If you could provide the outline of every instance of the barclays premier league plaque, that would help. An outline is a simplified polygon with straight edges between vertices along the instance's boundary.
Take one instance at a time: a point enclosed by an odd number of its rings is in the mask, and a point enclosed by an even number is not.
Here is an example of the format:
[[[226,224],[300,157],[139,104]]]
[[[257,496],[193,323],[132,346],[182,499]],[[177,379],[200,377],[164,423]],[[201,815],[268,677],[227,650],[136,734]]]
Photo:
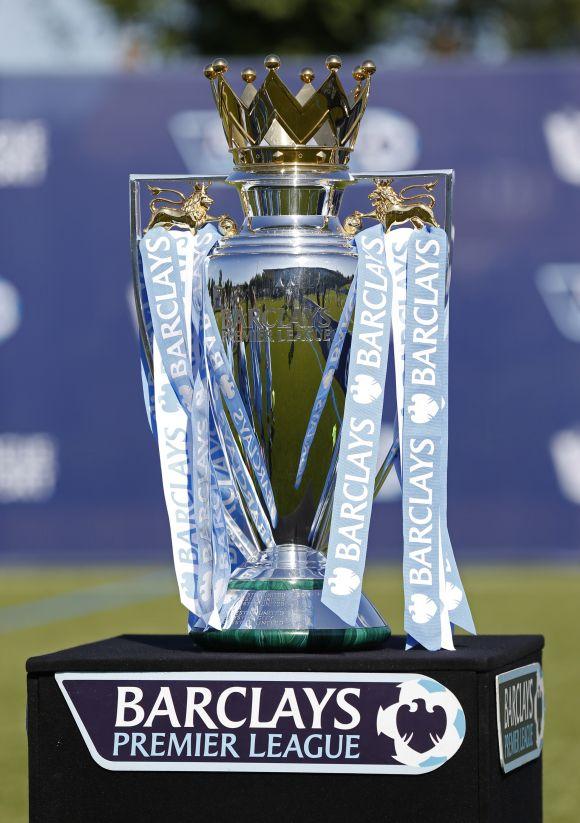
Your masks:
[[[447,526],[448,348],[452,172],[444,170],[353,175],[348,164],[365,111],[375,67],[370,60],[355,68],[348,91],[339,77],[340,58],[329,57],[319,86],[312,69],[302,69],[300,90],[294,95],[279,76],[280,59],[269,55],[262,85],[252,69],[242,71],[242,92],[227,81],[227,61],[218,59],[204,69],[234,163],[229,176],[133,176],[131,183],[134,283],[140,331],[143,386],[149,423],[158,447],[179,594],[188,612],[188,631],[197,643],[224,649],[303,650],[361,648],[381,644],[390,634],[389,626],[362,592],[372,502],[394,466],[402,488],[404,620],[408,648],[453,649],[453,625],[474,633],[473,621],[455,560]],[[385,459],[378,459],[389,356],[394,364],[391,380],[396,403],[393,441]],[[242,220],[220,212],[218,183],[238,190]],[[340,214],[344,193],[359,189],[368,210]]]
[[[111,771],[185,771],[358,773],[420,775],[441,767],[460,749],[466,730],[465,714],[456,696],[436,679],[422,675],[399,673],[372,674],[292,672],[241,672],[197,673],[67,673],[57,675],[57,682],[95,763]]]

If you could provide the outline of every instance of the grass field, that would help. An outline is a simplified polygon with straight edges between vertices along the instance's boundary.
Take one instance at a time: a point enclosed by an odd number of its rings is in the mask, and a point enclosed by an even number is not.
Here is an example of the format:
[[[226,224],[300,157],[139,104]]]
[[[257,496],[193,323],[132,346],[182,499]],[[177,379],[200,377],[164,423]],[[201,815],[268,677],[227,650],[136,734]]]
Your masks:
[[[184,631],[184,614],[173,589],[171,574],[167,569],[138,568],[60,569],[4,569],[0,585],[0,632],[2,636],[2,667],[0,694],[2,746],[0,752],[0,822],[21,823],[27,819],[26,785],[27,781],[25,719],[25,663],[26,657],[126,632],[179,633]],[[576,823],[580,818],[580,714],[578,704],[580,657],[576,632],[580,597],[580,569],[556,567],[499,567],[467,568],[464,575],[480,633],[543,633],[546,638],[544,665],[547,707],[545,750],[545,820],[549,823]],[[402,604],[399,569],[370,568],[365,589],[398,633],[401,629]]]

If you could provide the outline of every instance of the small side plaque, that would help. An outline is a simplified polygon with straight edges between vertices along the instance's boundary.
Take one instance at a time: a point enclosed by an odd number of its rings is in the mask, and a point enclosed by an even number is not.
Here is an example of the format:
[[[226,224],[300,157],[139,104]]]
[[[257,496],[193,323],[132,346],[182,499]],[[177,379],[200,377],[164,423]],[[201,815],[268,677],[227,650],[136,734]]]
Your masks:
[[[500,761],[504,772],[509,772],[538,757],[542,749],[544,729],[545,706],[542,670],[538,662],[500,674],[496,676],[497,721],[498,727]]]
[[[54,675],[91,755],[97,764],[110,770],[344,772],[421,774],[438,768],[455,754],[465,738],[465,715],[454,693],[435,680],[420,674],[373,674],[282,672],[243,672],[143,673],[71,673]]]

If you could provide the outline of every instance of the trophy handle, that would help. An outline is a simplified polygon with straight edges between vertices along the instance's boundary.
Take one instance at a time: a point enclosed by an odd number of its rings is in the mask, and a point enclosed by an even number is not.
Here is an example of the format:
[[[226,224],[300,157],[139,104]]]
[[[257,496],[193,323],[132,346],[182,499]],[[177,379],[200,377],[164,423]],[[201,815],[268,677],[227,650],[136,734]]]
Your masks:
[[[130,233],[132,268],[132,279],[133,293],[139,336],[150,373],[153,374],[152,342],[149,338],[147,331],[147,325],[142,304],[141,293],[142,284],[141,279],[139,248],[139,241],[142,237],[140,208],[139,185],[138,180],[131,178],[130,183]]]
[[[141,280],[139,266],[139,261],[134,259],[133,264],[133,294],[136,312],[139,336],[151,375],[153,372],[153,360],[151,343],[148,336],[146,323],[143,306],[141,298]]]
[[[394,464],[395,459],[399,453],[399,438],[396,436],[384,460],[376,474],[374,489],[374,499],[375,499],[387,478]]]

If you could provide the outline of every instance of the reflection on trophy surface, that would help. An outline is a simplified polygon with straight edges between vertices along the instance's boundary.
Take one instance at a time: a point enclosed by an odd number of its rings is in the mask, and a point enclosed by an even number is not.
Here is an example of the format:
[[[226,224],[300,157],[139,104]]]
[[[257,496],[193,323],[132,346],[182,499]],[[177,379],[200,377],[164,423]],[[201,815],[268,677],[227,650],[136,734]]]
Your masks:
[[[260,272],[251,271],[256,258],[244,259],[235,244],[243,242],[243,233],[229,244],[224,243],[209,263],[209,290],[226,349],[233,350],[233,371],[249,415],[264,451],[278,512],[278,522],[274,529],[275,542],[310,546],[316,513],[331,471],[344,404],[349,341],[347,335],[339,366],[331,383],[328,401],[322,413],[303,477],[296,489],[295,482],[301,448],[334,333],[353,276],[356,261],[348,245],[338,236],[332,249],[332,237],[324,239],[323,257],[307,234],[292,227],[269,229],[266,216],[261,233]],[[265,249],[265,243],[288,238],[289,250]]]

